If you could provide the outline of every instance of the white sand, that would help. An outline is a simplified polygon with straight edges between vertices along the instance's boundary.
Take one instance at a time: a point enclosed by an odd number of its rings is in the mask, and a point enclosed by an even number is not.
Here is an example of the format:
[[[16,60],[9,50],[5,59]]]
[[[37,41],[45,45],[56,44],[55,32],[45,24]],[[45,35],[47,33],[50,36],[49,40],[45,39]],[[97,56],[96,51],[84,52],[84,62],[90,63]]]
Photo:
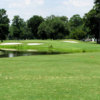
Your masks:
[[[0,50],[11,51],[17,51],[17,49],[3,49],[3,48]]]
[[[37,50],[28,49],[27,51],[30,52],[36,52]]]
[[[29,43],[26,45],[42,45],[44,43]]]
[[[65,41],[63,42],[72,43],[77,43],[79,42],[73,41]]]
[[[1,48],[1,50],[10,51],[19,51],[16,49],[5,49]],[[37,52],[37,50],[29,49],[26,51],[31,52]]]
[[[23,43],[3,43],[1,44],[0,45],[18,45]]]

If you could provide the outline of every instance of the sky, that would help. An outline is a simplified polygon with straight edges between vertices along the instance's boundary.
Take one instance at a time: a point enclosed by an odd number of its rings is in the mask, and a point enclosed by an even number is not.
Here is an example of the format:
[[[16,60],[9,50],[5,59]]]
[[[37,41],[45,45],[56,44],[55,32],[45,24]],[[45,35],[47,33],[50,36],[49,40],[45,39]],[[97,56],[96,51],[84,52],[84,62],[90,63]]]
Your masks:
[[[8,16],[10,19],[11,21],[13,18],[13,16],[18,15],[22,18],[25,18],[23,19],[27,20],[34,15],[38,15],[44,17],[44,18],[51,15],[62,16],[67,16],[69,18],[73,16],[75,14],[80,14],[81,17],[90,10],[92,10],[90,9],[94,6],[93,5],[94,0],[0,0],[0,9],[4,8],[5,10],[6,8]]]

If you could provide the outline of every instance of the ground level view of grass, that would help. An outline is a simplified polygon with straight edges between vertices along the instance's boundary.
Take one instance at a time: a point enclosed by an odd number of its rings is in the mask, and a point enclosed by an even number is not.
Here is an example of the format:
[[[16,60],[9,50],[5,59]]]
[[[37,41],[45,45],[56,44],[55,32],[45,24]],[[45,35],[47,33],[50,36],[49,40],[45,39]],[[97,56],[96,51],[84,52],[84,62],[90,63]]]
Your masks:
[[[100,54],[99,52],[97,53],[82,53],[70,54],[50,55],[39,55],[24,57],[8,58],[4,58],[0,59],[0,100],[99,100],[100,98]]]
[[[74,40],[23,40],[17,41],[13,40],[15,41],[4,41],[4,43],[16,43],[19,45],[1,45],[3,43],[0,43],[0,50],[1,49],[16,49],[21,51],[22,50],[27,50],[27,49],[43,53],[53,53],[51,52],[56,53],[66,53],[81,52],[93,52],[100,51],[100,45],[95,43],[89,42],[85,42]],[[40,45],[37,44],[41,43],[40,44]],[[36,44],[33,44],[34,43]],[[29,44],[31,45],[28,45]]]

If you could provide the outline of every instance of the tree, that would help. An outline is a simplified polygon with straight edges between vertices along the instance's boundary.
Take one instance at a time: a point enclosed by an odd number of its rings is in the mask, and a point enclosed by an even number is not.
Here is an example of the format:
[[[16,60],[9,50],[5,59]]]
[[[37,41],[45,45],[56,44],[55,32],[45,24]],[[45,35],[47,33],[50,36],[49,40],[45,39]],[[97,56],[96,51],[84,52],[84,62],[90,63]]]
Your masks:
[[[64,21],[59,18],[56,18],[56,17],[52,20],[51,27],[53,31],[51,34],[51,38],[54,39],[64,39],[68,34],[69,36],[69,31],[67,25]]]
[[[34,15],[36,16],[31,17],[27,22],[28,28],[30,29],[31,33],[31,38],[34,39],[38,39],[38,35],[37,34],[39,25],[45,20],[40,16]]]
[[[65,35],[66,37],[69,33],[69,31],[67,25],[67,21],[65,19],[61,19],[61,17],[56,17],[53,15],[48,17],[47,17],[45,21],[42,23],[40,25],[38,29],[38,35],[43,39],[49,39],[47,38],[52,39],[61,39],[65,38]]]
[[[81,17],[79,17],[81,16],[77,14],[75,15],[74,15],[70,18],[69,23],[70,30],[73,30],[78,27],[82,25],[83,23],[83,21]]]
[[[85,25],[89,28],[89,32],[88,33],[93,36],[97,39],[97,43],[99,43],[100,45],[100,0],[95,0],[95,5],[92,10],[90,10],[87,14],[86,13],[84,17],[85,21]]]
[[[95,9],[90,10],[86,15],[85,13],[84,20],[85,26],[89,28],[88,33],[90,35],[93,37],[98,38],[97,29],[97,25],[98,25],[96,21],[95,14],[96,16],[96,12]]]
[[[48,21],[44,21],[43,24],[42,22],[38,28],[38,33],[37,33],[39,37],[39,39],[44,39],[42,40],[46,39],[50,39],[50,35],[53,31],[51,27],[49,25]]]
[[[61,20],[68,24],[68,17],[64,16],[59,17]]]
[[[83,26],[81,26],[71,31],[70,36],[70,38],[77,39],[77,40],[81,40],[85,38],[86,38],[86,35],[87,37],[85,30],[84,32]]]
[[[7,36],[9,33],[9,19],[7,15],[6,14],[6,10],[4,9],[0,9],[0,39],[2,43],[4,39],[5,40]]]
[[[94,4],[95,3],[96,16],[96,20],[99,25],[98,26],[98,36],[97,43],[99,43],[100,45],[100,0],[95,0]]]
[[[95,0],[94,4],[95,2],[95,8],[97,13],[100,14],[100,0]]]
[[[16,40],[21,39],[26,39],[27,37],[27,33],[26,29],[27,31],[27,26],[23,19],[18,16],[14,16],[13,21],[12,19],[12,24],[10,28],[10,37],[14,38],[12,39],[18,39]]]
[[[80,40],[85,38],[86,36],[86,32],[83,26],[84,26],[83,19],[79,16],[81,15],[75,14],[77,15],[74,15],[70,18],[69,23],[70,34],[70,38],[75,39],[76,39]]]

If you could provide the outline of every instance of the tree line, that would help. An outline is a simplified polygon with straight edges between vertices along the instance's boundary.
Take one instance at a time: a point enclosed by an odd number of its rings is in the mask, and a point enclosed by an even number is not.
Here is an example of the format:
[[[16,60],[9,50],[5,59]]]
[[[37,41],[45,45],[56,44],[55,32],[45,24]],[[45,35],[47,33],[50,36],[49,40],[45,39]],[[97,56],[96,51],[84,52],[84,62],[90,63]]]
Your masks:
[[[48,17],[44,18],[41,16],[35,15],[31,17],[31,18],[26,21],[19,16],[14,16],[14,17],[11,24],[10,23],[9,25],[10,21],[6,13],[6,10],[4,9],[0,9],[0,40],[2,41],[6,39],[12,39],[16,40],[25,39],[59,39],[64,39],[68,38],[81,40],[86,38],[89,37],[95,37],[97,39],[97,43],[100,43],[100,0],[95,0],[95,4],[92,10],[91,10],[82,17],[79,17],[81,16],[77,14],[72,16],[69,20],[68,17],[64,16],[56,16],[52,15]]]

